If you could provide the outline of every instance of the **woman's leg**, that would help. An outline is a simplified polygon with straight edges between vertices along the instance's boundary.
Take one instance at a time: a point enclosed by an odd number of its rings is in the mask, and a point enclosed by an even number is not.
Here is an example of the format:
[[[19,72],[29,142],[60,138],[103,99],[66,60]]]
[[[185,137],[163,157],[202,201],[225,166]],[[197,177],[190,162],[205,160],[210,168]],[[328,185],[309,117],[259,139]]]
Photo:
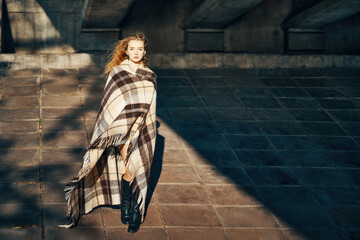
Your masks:
[[[126,158],[127,148],[128,150],[129,144],[125,144],[120,146],[119,145],[121,157],[124,159]],[[129,182],[131,181],[131,175],[127,168],[126,167],[126,171],[124,175],[123,174],[123,179]]]

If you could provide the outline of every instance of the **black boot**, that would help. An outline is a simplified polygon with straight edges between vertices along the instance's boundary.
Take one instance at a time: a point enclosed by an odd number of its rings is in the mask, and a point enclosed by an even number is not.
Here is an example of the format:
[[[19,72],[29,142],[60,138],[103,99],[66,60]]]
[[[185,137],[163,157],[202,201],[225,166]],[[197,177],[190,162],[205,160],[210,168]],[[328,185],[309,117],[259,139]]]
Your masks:
[[[139,207],[139,205],[137,202],[136,198],[133,195],[133,199],[132,201],[133,205],[131,209],[131,215],[129,224],[128,228],[128,232],[133,233],[137,232],[139,230],[141,222],[141,215]]]
[[[122,179],[121,186],[121,222],[124,224],[129,224],[131,216],[131,201],[132,195],[131,188],[128,181]]]

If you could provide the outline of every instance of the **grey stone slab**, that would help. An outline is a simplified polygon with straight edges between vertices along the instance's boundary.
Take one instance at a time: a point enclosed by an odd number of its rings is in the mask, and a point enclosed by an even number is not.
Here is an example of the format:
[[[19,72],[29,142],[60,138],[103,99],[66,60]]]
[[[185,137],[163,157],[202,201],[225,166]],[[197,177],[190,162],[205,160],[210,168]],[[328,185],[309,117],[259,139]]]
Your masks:
[[[256,75],[256,70],[248,68],[221,68],[220,71],[221,71],[223,76],[236,76],[251,77],[255,77]]]
[[[310,191],[314,197],[314,198],[319,204],[327,206],[358,206],[360,203],[360,190],[356,188],[349,186],[350,187],[343,186],[339,187],[335,186],[323,186],[321,187],[314,187],[310,188]]]
[[[0,134],[0,148],[6,149],[13,148],[36,148],[40,146],[39,139],[39,135],[38,133],[20,134],[22,133],[16,134],[12,134],[8,133],[10,134]]]
[[[85,75],[83,76],[79,76],[79,81],[81,85],[81,86],[86,85],[95,85],[101,88],[102,89],[104,88],[106,81],[104,77],[96,75]]]
[[[169,108],[169,111],[170,115],[173,119],[182,120],[211,120],[210,116],[207,110],[203,108]]]
[[[348,186],[351,184],[345,180],[345,179],[337,169],[333,168],[291,168],[294,172],[300,179],[303,183],[304,185],[311,186]]]
[[[229,109],[217,108],[209,108],[209,110],[208,110],[214,120],[224,120],[228,121],[235,120],[253,120],[253,119],[249,113],[249,111],[245,109],[235,109],[227,108]]]
[[[45,148],[47,149],[42,149],[42,160],[43,164],[50,164],[67,163],[72,164],[77,163],[79,164],[83,162],[83,156],[85,152],[83,148]]]
[[[225,139],[222,135],[218,134],[204,133],[193,133],[191,134],[182,134],[183,139],[190,145],[196,149],[199,148],[220,149],[228,149],[229,147]]]
[[[291,97],[295,98],[298,97],[309,97],[307,93],[303,90],[300,88],[288,88],[278,87],[276,88],[269,88],[270,92],[272,93],[274,97]]]
[[[212,134],[216,133],[220,133],[220,131],[215,121],[208,120],[180,121],[175,120],[174,122],[176,126],[176,128],[179,134],[203,133],[204,134],[208,133]]]
[[[306,88],[305,91],[309,93],[313,98],[344,98],[348,97],[344,94],[344,92],[339,89],[335,88]]]
[[[227,234],[230,238],[231,239],[257,239],[278,240],[283,240],[287,239],[284,235],[283,231],[279,229],[259,229],[251,228],[247,229],[235,228],[227,228],[226,230]]]
[[[331,122],[333,121],[325,111],[319,110],[289,110],[290,113],[296,120],[301,121],[326,121]]]
[[[78,69],[79,73],[80,76],[84,76],[95,75],[95,76],[103,74],[103,69],[99,67],[87,67],[85,68],[80,68]]]
[[[293,79],[284,77],[285,78],[261,78],[261,81],[268,87],[298,87],[297,83],[293,80]]]
[[[343,235],[339,232],[333,229],[329,228],[318,228],[316,229],[285,229],[284,232],[287,239],[292,240],[308,239],[327,240],[336,240],[343,239]]]
[[[46,181],[48,182],[44,182],[43,187],[43,203],[46,204],[66,204],[65,195],[64,193],[65,183],[56,182],[52,182]],[[64,217],[64,212],[62,212],[62,217]],[[65,223],[65,222],[66,221],[62,222]]]
[[[158,92],[159,96],[198,96],[192,86],[181,86],[177,87],[169,86],[163,86],[165,87],[160,87],[158,88]]]
[[[39,150],[37,149],[12,149],[10,150],[0,150],[0,165],[3,166],[17,166],[34,165],[39,164]]]
[[[342,228],[355,228],[355,229],[360,227],[360,217],[359,213],[360,211],[360,207],[356,206],[357,207],[348,207],[342,206],[344,207],[329,207],[325,209],[325,210],[337,227]]]
[[[283,110],[277,109],[251,109],[249,111],[254,118],[258,120],[274,120],[272,121],[281,120],[294,120],[294,119],[291,114]]]
[[[346,237],[346,240],[360,239],[360,230],[358,229],[345,229],[344,231],[343,229],[343,233]]]
[[[167,236],[163,228],[157,228],[153,227],[155,228],[140,228],[140,229],[136,234],[139,240],[140,239],[159,240],[163,240],[167,239]],[[121,229],[113,228],[107,230],[107,239],[110,240],[116,240],[120,238],[120,239],[129,240],[133,238],[132,234],[127,232],[127,229]]]
[[[233,87],[265,87],[264,83],[259,79],[255,77],[250,77],[237,76],[233,77],[225,77],[225,83],[230,86]]]
[[[360,87],[360,78],[356,77],[340,77],[338,78],[329,78],[330,81],[334,83],[332,84],[337,87]]]
[[[78,74],[78,70],[74,68],[75,69],[65,69],[49,68],[50,69],[43,68],[42,70],[43,75],[49,76],[57,76],[57,77],[61,76],[76,75]]]
[[[157,80],[157,84],[162,87],[165,86],[191,86],[191,83],[187,78],[183,77],[158,77]]]
[[[79,80],[77,75],[69,75],[65,76],[44,76],[43,81],[43,86],[56,86],[69,85],[78,86],[79,84]]]
[[[328,150],[360,150],[360,148],[352,138],[348,137],[339,137],[319,136],[315,136],[311,138],[313,139],[313,140],[316,144],[318,146],[321,148]]]
[[[243,108],[244,106],[235,96],[229,95],[231,96],[216,97],[209,97],[205,96],[201,97],[203,98],[206,105],[210,108],[214,107],[214,108],[218,107],[227,108]]]
[[[230,145],[233,149],[259,149],[268,150],[273,149],[269,141],[263,136],[252,136],[234,135],[226,134],[225,136]]]
[[[295,69],[288,69],[287,72],[290,76],[295,77],[316,77],[321,76],[321,72],[317,69],[309,68],[301,68],[297,69],[293,68]]]
[[[341,91],[345,93],[344,94],[348,97],[353,98],[359,98],[360,96],[360,87],[350,87],[346,88],[341,88]]]
[[[300,124],[306,131],[308,135],[317,135],[336,136],[345,136],[347,135],[338,124],[334,123],[318,122],[300,122]]]
[[[316,228],[329,228],[332,226],[328,219],[324,215],[318,207],[314,206],[279,206],[271,209],[271,211],[275,213],[279,222],[282,227],[289,228],[303,229]]]
[[[289,75],[286,69],[254,69],[255,75],[259,77],[272,77],[285,78],[289,77]]]
[[[196,149],[188,149],[186,150],[192,163],[196,165],[205,165],[219,167],[240,167],[241,165],[231,150],[227,149],[207,149],[198,148]]]
[[[40,77],[39,76],[35,76],[33,77],[8,77],[3,79],[3,84],[4,88],[6,88],[12,86],[20,86],[31,85],[35,85],[39,83],[40,81],[39,82]]]
[[[58,85],[60,86],[52,85],[47,85],[43,86],[43,96],[70,96],[79,95],[80,93],[79,88],[78,86],[66,85]]]
[[[102,99],[102,95],[85,95],[83,96],[82,96],[84,103],[83,103],[85,108],[98,109],[100,106]]]
[[[185,72],[187,76],[192,77],[197,77],[214,76],[222,76],[222,74],[219,68],[204,68],[202,69],[184,69],[184,73]]]
[[[33,240],[37,240],[42,238],[42,229],[39,227],[35,228],[31,228],[13,229],[0,229],[0,237],[1,239],[14,240],[22,239]]]
[[[305,135],[306,133],[304,130],[297,122],[293,121],[259,121],[258,124],[264,132],[265,134],[272,135]]]
[[[360,169],[343,169],[339,171],[344,175],[346,179],[356,186],[360,186],[360,177],[359,179],[360,173]],[[359,196],[360,198],[360,194],[359,192]]]
[[[13,132],[17,133],[24,132],[38,132],[39,130],[39,121],[14,121],[8,122],[0,121],[0,133],[9,133]]]
[[[344,68],[319,68],[319,72],[320,71],[322,76],[329,77],[353,77],[357,76],[357,71],[356,69]]]
[[[191,162],[185,150],[186,149],[180,149],[164,148],[164,150],[163,152],[157,151],[155,149],[153,165],[154,164],[180,164],[190,164]]]
[[[184,70],[180,69],[173,69],[157,68],[159,69],[155,68],[154,67],[154,72],[156,73],[158,77],[163,77],[167,76],[165,77],[176,76],[185,76],[185,74]]]
[[[5,109],[28,108],[38,108],[39,106],[39,102],[38,97],[23,97],[19,98],[4,98],[0,99],[0,109]]]
[[[84,117],[82,108],[42,108],[42,118],[45,119],[57,119],[62,120],[79,119],[83,119]],[[93,110],[96,111],[95,115],[96,113],[97,115],[97,110]]]
[[[9,166],[1,166],[0,169],[0,182],[3,183],[10,183],[19,182],[17,183],[24,182],[38,182],[39,180],[39,168],[36,164],[35,166],[19,166],[15,167]]]
[[[72,231],[69,231],[69,229],[56,227],[48,227],[46,228],[45,229],[45,239],[48,240],[57,240],[70,239],[85,240],[89,239],[89,236],[92,236],[93,239],[97,239],[100,240],[105,239],[105,233],[104,229],[100,228],[80,228],[72,229]]]
[[[41,212],[40,205],[34,204],[0,204],[0,227],[2,228],[29,227],[40,227],[41,221]]]
[[[40,204],[40,185],[37,183],[33,183],[31,184],[0,184],[0,191],[2,192],[1,199],[1,204]]]
[[[225,96],[233,96],[233,94],[230,87],[213,87],[201,86],[197,86],[195,87],[200,96],[224,97]]]
[[[248,207],[234,206],[222,206],[220,207],[216,207],[216,210],[219,215],[222,222],[225,227],[237,227],[247,229],[262,228],[272,228],[270,229],[278,228],[278,225],[270,212],[265,208],[261,206],[252,206]]]
[[[319,150],[317,149],[313,151],[303,150],[305,151],[283,151],[279,152],[279,155],[286,166],[292,166],[315,167],[335,167],[334,163],[332,159],[336,159],[339,157],[341,158],[342,155],[338,155],[338,152],[317,151]]]
[[[23,120],[34,120],[39,119],[39,109],[37,108],[23,108],[21,109],[0,109],[0,121],[4,121]]]
[[[42,107],[51,107],[55,108],[57,107],[76,108],[80,108],[81,106],[80,96],[43,96],[42,99]]]
[[[232,120],[232,121],[221,120],[217,120],[218,127],[220,128],[223,133],[238,134],[243,134],[258,135],[262,135],[262,131],[258,125],[255,121],[236,121]]]
[[[39,94],[40,86],[34,85],[23,87],[25,86],[18,86],[4,87],[3,92],[3,96],[4,98],[15,97],[35,96],[39,96]]]
[[[173,97],[163,97],[161,98],[166,106],[169,107],[204,107],[204,105],[200,97],[192,96],[175,96]],[[159,107],[158,104],[157,107]]]
[[[328,113],[335,119],[340,122],[359,122],[360,120],[360,110],[328,110]]]
[[[235,95],[242,97],[270,97],[272,96],[270,92],[267,88],[259,87],[232,87],[232,89]]]
[[[40,75],[41,73],[41,69],[22,69],[16,70],[10,69],[12,70],[8,70],[5,72],[5,76],[10,77],[26,77]]]
[[[281,108],[281,105],[273,98],[258,98],[242,97],[241,100],[247,108],[257,108],[262,109],[277,108]]]
[[[179,239],[179,240],[184,238],[186,239],[190,239],[194,237],[192,236],[197,236],[198,239],[206,239],[223,240],[227,239],[223,230],[218,228],[183,228],[179,227],[177,228],[171,228],[167,230],[168,233],[170,237],[170,239]]]
[[[311,194],[301,186],[258,186],[257,188],[259,192],[261,197],[264,201],[266,205],[271,206],[310,206],[315,204]]]
[[[285,164],[284,163],[275,151],[269,151],[249,150],[251,151],[245,150],[235,150],[235,153],[240,162],[241,166],[260,166],[258,167],[265,166],[263,167],[270,166],[282,166]]]
[[[44,182],[59,183],[66,183],[74,177],[76,177],[78,172],[79,172],[81,165],[79,164],[53,164],[49,165],[43,165],[42,168],[42,174],[43,180]]]
[[[252,181],[255,185],[300,185],[300,183],[296,177],[289,169],[281,167],[246,167],[245,170]]]
[[[359,108],[350,100],[344,99],[317,99],[316,101],[325,109],[344,109],[342,110],[349,109],[355,109]]]
[[[203,184],[235,184],[239,186],[247,186],[251,185],[251,183],[249,179],[244,170],[244,169],[240,168],[228,167],[219,167],[208,165],[196,165],[196,170],[200,177]]]
[[[314,101],[312,99],[302,98],[279,98],[277,99],[281,104],[281,105],[288,109],[317,109],[321,107],[317,105],[316,105]]]
[[[46,119],[41,122],[42,126],[42,129],[44,133],[47,132],[57,132],[62,131],[60,132],[71,131],[85,131],[85,125],[84,120],[79,120],[81,119],[75,120],[62,120],[64,119],[58,120],[54,120]]]
[[[190,80],[191,81],[193,85],[198,86],[224,86],[226,83],[223,77],[191,77]]]
[[[86,132],[50,132],[44,134],[42,140],[43,138],[43,145],[45,148],[50,147],[54,147],[73,148],[85,148],[87,145],[87,137],[85,133]]]
[[[336,151],[338,152],[332,152],[330,156],[331,156],[330,160],[331,159],[337,167],[344,168],[360,168],[360,152],[356,152],[340,151],[342,152]]]
[[[270,141],[271,141],[277,150],[318,150],[319,146],[318,144],[309,137],[303,136],[269,136]]]
[[[81,88],[81,95],[86,96],[102,96],[104,91],[103,92],[103,88],[96,85],[82,85]]]
[[[301,86],[307,88],[312,88],[317,87],[321,88],[332,87],[336,87],[336,86],[333,81],[332,81],[328,78],[323,78],[319,77],[321,78],[294,78],[297,83]]]

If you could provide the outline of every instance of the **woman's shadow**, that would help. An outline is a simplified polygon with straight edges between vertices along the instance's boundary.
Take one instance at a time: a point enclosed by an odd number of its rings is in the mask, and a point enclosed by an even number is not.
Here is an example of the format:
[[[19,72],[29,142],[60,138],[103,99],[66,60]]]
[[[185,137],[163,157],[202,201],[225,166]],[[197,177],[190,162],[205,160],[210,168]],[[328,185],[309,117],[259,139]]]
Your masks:
[[[163,157],[164,150],[165,138],[157,133],[156,138],[155,150],[152,165],[150,171],[150,175],[148,188],[145,205],[145,217],[146,215],[148,206],[150,203],[153,194],[161,174],[162,169]],[[157,120],[156,122],[157,130],[160,126],[160,124]]]

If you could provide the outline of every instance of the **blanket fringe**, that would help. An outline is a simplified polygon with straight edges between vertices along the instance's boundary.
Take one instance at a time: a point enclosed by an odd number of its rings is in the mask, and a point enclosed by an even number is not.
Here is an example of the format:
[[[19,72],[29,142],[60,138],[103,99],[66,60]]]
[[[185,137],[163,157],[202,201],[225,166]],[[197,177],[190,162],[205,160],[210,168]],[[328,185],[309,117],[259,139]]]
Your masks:
[[[118,135],[110,136],[111,137],[100,138],[96,139],[86,150],[99,148],[101,149],[105,149],[110,146],[117,146],[126,142],[123,135],[119,134]]]
[[[74,215],[73,210],[70,206],[71,195],[75,187],[75,184],[71,183],[70,183],[66,185],[64,189],[65,196],[65,200],[66,200],[68,208],[67,217],[67,223],[69,224],[58,225],[59,227],[66,228],[74,228],[76,225],[75,219]]]

